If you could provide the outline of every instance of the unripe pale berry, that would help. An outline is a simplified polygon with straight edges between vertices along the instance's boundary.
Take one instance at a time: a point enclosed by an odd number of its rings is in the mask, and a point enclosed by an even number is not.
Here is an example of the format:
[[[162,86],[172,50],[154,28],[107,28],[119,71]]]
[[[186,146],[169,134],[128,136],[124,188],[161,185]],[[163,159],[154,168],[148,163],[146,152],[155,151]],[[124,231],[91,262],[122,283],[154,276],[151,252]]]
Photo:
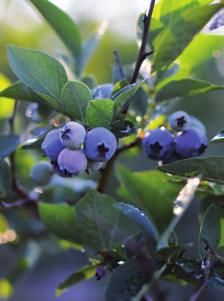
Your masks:
[[[93,172],[98,171],[103,167],[104,163],[105,162],[100,162],[88,161],[88,171],[89,173]]]
[[[113,84],[107,83],[109,84],[106,84],[100,85],[94,88],[93,91],[93,98],[96,99],[107,98],[111,98],[112,93],[113,89]]]
[[[61,141],[59,133],[59,129],[53,129],[55,130],[51,130],[46,136],[44,140],[41,145],[41,147],[46,156],[52,161],[55,162],[57,162],[58,156],[60,152],[64,149],[64,146]]]
[[[71,176],[76,175],[78,175],[82,173],[86,170],[87,166],[87,159],[83,151],[79,150],[73,150],[65,148],[66,149],[63,149],[59,155],[58,160],[58,166],[60,171],[65,175]]]
[[[62,144],[67,148],[72,149],[79,149],[84,142],[86,134],[86,131],[84,127],[80,124],[76,122],[68,122],[64,127],[60,129],[60,136]]]
[[[205,136],[198,131],[194,129],[189,129],[185,131],[181,134],[182,135],[177,136],[176,140],[175,149],[177,153],[178,154],[183,158],[188,158],[197,156],[202,154],[205,150],[207,146],[208,142],[206,136]]]
[[[111,132],[107,129],[102,127],[98,127],[91,130],[87,133],[84,146],[84,151],[88,159],[93,161],[102,162],[109,160],[113,155],[115,152],[117,147],[117,143],[116,138],[112,132]]]
[[[143,146],[146,154],[150,159],[155,160],[166,160],[172,153],[174,149],[174,139],[172,135],[169,131],[165,130],[157,129],[152,131],[145,136],[143,140]]]
[[[53,174],[53,168],[51,164],[49,162],[43,161],[44,162],[40,162],[32,168],[31,173],[31,177],[37,184],[42,185],[47,185],[49,182]]]
[[[190,117],[186,112],[182,111],[178,111],[174,113],[169,117],[169,121],[171,128],[177,131],[182,131],[187,129],[189,125],[190,121]]]

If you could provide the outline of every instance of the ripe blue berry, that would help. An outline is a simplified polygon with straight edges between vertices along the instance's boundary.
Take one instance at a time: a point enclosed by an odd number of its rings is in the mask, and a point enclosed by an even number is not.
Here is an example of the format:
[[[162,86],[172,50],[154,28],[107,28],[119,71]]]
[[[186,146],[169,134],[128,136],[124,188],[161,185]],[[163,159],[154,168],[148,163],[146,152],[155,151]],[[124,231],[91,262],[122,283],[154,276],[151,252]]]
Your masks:
[[[176,140],[175,149],[177,153],[178,154],[183,158],[188,158],[197,156],[202,154],[205,150],[207,146],[207,137],[194,129],[189,129],[185,131],[181,134],[182,135],[177,136]]]
[[[189,128],[193,128],[194,129],[205,136],[206,138],[206,129],[202,122],[200,120],[193,116],[190,116],[190,123]]]
[[[69,176],[78,175],[82,173],[86,170],[87,166],[87,159],[83,151],[79,150],[72,150],[65,148],[60,153],[58,157],[58,167],[62,174]]]
[[[172,135],[169,131],[165,130],[158,129],[151,131],[149,134],[144,137],[143,142],[143,146],[146,154],[150,159],[155,160],[166,160],[172,153],[174,149],[174,139]]]
[[[80,124],[76,122],[68,122],[64,127],[60,129],[60,136],[62,144],[66,147],[70,149],[79,149],[84,142],[86,134],[86,131],[84,127]]]
[[[107,98],[111,98],[112,93],[113,89],[113,84],[107,83],[109,84],[106,84],[100,85],[94,88],[93,91],[93,98],[96,99]]]
[[[32,168],[31,173],[31,177],[37,184],[42,185],[47,185],[49,182],[53,174],[53,169],[52,165],[48,162],[42,161],[44,162],[40,162]]]
[[[182,131],[187,129],[190,122],[190,117],[186,112],[182,111],[178,111],[174,113],[169,117],[169,121],[171,128],[177,131]]]
[[[64,149],[64,146],[61,141],[59,133],[59,129],[53,129],[55,130],[51,130],[46,136],[44,140],[41,145],[41,147],[46,156],[52,161],[55,162],[57,162],[58,156],[60,152]]]
[[[111,132],[107,129],[102,127],[98,127],[91,130],[87,133],[84,146],[84,151],[88,159],[94,161],[101,162],[109,160],[113,155],[115,152],[117,147],[117,143],[116,138],[112,132]]]

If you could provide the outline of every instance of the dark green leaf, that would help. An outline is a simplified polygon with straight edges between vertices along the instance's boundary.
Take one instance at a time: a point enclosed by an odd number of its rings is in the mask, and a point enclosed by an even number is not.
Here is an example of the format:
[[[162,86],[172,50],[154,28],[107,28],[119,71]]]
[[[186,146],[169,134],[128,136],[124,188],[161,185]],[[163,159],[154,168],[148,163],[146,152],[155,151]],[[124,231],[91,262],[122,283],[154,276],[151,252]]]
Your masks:
[[[198,244],[199,249],[199,253],[202,258],[204,258],[205,257],[207,253],[205,249],[207,241],[215,253],[219,245],[220,237],[221,233],[220,224],[220,215],[219,210],[215,205],[211,205],[207,210],[204,215],[203,219],[201,223],[199,238],[199,246]]]
[[[49,55],[43,52],[35,50],[21,48],[10,46],[8,49],[8,55],[9,63],[12,69],[19,79],[27,86],[33,91],[38,94],[47,101],[47,103],[55,109],[60,110],[62,106],[61,99],[61,92],[63,87],[67,81],[67,77],[63,66],[59,62]]]
[[[111,127],[111,123],[113,115],[114,102],[112,100],[108,99],[97,99],[89,102],[86,113],[87,123],[91,128],[98,127],[104,127],[110,129]]]
[[[140,82],[133,84],[131,84],[119,90],[113,95],[114,105],[114,119],[116,119],[117,115],[118,115],[124,111],[124,110],[128,105],[132,96],[133,96],[144,83],[146,81],[140,81]]]
[[[19,136],[15,135],[10,135],[6,136],[1,136],[0,139],[0,159],[3,159],[13,153],[16,149],[20,141]]]
[[[224,157],[222,156],[209,156],[211,157],[201,158],[194,158],[177,161],[173,163],[163,165],[163,166],[158,167],[158,169],[164,172],[181,175],[182,176],[194,176],[201,175],[202,179],[215,182],[224,183]]]
[[[75,207],[59,204],[39,203],[39,210],[41,219],[50,231],[62,239],[75,243],[79,248],[82,244],[82,236],[80,231],[81,229],[79,226],[75,217],[76,210]]]
[[[117,169],[117,173],[119,181],[123,184],[123,196],[125,193],[125,201],[132,204],[136,206],[140,209],[146,214],[150,217],[153,217],[152,221],[153,220],[159,230],[163,230],[169,223],[173,216],[173,202],[178,194],[181,188],[182,188],[181,184],[172,182],[172,177],[166,175],[154,170],[152,171],[136,172],[134,173],[121,165]],[[159,186],[162,189],[158,189]]]
[[[22,100],[31,102],[35,102],[43,104],[44,102],[45,101],[30,89],[24,85],[21,81],[17,81],[7,88],[1,91],[0,93],[0,97],[4,97]]]
[[[111,250],[121,245],[126,238],[140,231],[140,228],[135,224],[118,209],[115,206],[116,202],[110,197],[93,191],[88,193],[77,203],[76,207],[69,206],[64,205],[40,203],[39,205],[41,218],[49,230],[61,238],[74,243],[78,246],[82,246],[93,255],[96,255],[99,251],[106,250]]]
[[[207,5],[199,6],[196,8],[190,8],[183,11],[181,15],[174,20],[158,37],[155,43],[154,68],[157,70],[165,67],[172,63],[183,51],[189,44],[192,40],[195,35],[206,25],[213,15],[217,13],[223,6],[223,4],[214,4],[212,5]]]
[[[134,299],[138,294],[146,283],[149,283],[152,277],[156,267],[155,261],[140,261],[137,259],[132,259],[121,265],[114,271],[109,279],[106,289],[106,301],[129,301]]]
[[[68,49],[74,56],[74,57],[78,57],[79,54],[81,49],[81,38],[79,30],[77,26],[70,17],[56,6],[49,1],[47,0],[29,0],[39,11],[46,20],[52,27]]]
[[[120,245],[126,239],[131,235],[138,232],[139,228],[127,217],[118,209],[115,207],[116,203],[111,197],[93,191],[85,195],[78,203],[76,207],[76,222],[80,225],[81,231],[80,235],[83,241],[83,245],[96,251],[111,250],[116,247]]]
[[[56,295],[58,296],[70,287],[78,283],[78,282],[90,279],[95,275],[96,269],[97,264],[91,264],[84,267],[77,271],[76,271],[72,274],[66,279],[61,283],[59,284],[57,289],[56,291]]]
[[[68,81],[63,88],[61,97],[63,102],[64,110],[67,114],[68,115],[75,119],[77,119],[83,122],[85,122],[86,113],[86,109],[89,101],[92,99],[92,95],[90,89],[83,83],[79,81]]]
[[[220,90],[224,90],[224,86],[220,85],[216,85],[209,82],[196,79],[182,79],[180,80],[171,82],[162,87],[156,94],[156,101],[158,102],[166,100],[173,99],[179,97],[193,96],[196,95],[204,94],[210,91]]]
[[[135,223],[139,225],[141,229],[145,232],[156,241],[158,238],[158,234],[157,230],[152,222],[149,218],[149,217],[144,214],[143,211],[141,211],[137,208],[132,205],[123,203],[118,203],[117,205],[116,203],[116,208],[120,209],[123,213],[131,218]]]
[[[4,196],[3,197],[10,194],[12,189],[11,184],[12,180],[11,177],[11,173],[9,165],[3,160],[0,160],[0,196]]]

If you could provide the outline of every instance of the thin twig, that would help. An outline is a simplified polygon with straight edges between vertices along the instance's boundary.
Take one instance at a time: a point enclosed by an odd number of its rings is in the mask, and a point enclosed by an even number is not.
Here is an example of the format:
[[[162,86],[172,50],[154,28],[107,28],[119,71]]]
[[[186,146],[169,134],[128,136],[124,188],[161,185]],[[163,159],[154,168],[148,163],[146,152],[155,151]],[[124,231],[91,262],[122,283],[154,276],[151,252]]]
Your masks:
[[[189,301],[197,301],[199,298],[201,294],[204,290],[207,287],[210,275],[212,263],[211,265],[211,259],[212,251],[207,243],[205,248],[207,252],[207,256],[203,262],[202,264],[204,271],[204,277],[201,283],[194,293],[190,296]]]
[[[144,21],[143,33],[142,40],[138,55],[133,75],[131,81],[131,83],[135,83],[138,77],[139,72],[142,64],[146,57],[152,53],[153,52],[146,52],[146,47],[149,35],[149,30],[152,17],[153,10],[155,5],[155,0],[151,0],[150,6],[148,11],[147,14],[145,14],[143,22]]]
[[[131,143],[127,145],[121,146],[123,147],[118,148],[114,155],[107,163],[105,167],[102,171],[100,179],[97,190],[100,192],[104,192],[106,186],[112,169],[114,163],[120,154],[129,149],[135,147],[139,146],[141,142],[141,140],[142,139],[138,138],[136,140]]]
[[[119,54],[117,50],[114,50],[114,58],[116,65],[117,65],[120,76],[120,79],[124,79],[125,77],[124,71],[121,63]]]

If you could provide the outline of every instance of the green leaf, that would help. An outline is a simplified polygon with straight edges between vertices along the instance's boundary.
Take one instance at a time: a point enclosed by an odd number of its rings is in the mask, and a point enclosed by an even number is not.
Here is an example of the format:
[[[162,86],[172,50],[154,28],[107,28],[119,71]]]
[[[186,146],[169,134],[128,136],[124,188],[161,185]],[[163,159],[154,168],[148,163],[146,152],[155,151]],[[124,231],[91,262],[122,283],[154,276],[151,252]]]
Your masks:
[[[154,273],[156,266],[155,262],[151,260],[146,261],[141,261],[137,259],[131,259],[118,267],[114,271],[109,279],[106,289],[106,301],[129,301],[134,299],[141,290],[145,284],[149,283]]]
[[[72,53],[74,57],[78,57],[79,54],[81,49],[81,38],[79,30],[77,26],[69,16],[63,11],[49,1],[47,0],[29,0],[39,11],[46,20],[52,27],[59,37],[64,43],[67,48]]]
[[[140,81],[140,82],[132,84],[129,85],[119,90],[113,95],[114,105],[114,111],[113,116],[114,114],[114,119],[121,113],[123,112],[128,105],[132,96],[133,96],[144,83],[146,81]]]
[[[116,203],[116,208],[120,209],[123,213],[131,218],[135,223],[139,225],[141,229],[145,232],[152,238],[156,241],[158,238],[158,233],[153,223],[149,218],[149,217],[144,214],[143,211],[140,210],[132,205],[123,203],[118,203],[117,205]]]
[[[65,205],[41,203],[39,205],[40,215],[42,220],[50,231],[62,239],[75,243],[79,248],[84,247],[93,257],[99,252],[103,250],[112,250],[121,245],[129,236],[139,232],[140,228],[129,218],[124,215],[120,210],[115,207],[116,202],[110,197],[93,191],[88,193],[81,199],[79,201],[75,207]]]
[[[166,100],[173,99],[179,97],[193,96],[196,95],[204,94],[210,91],[223,90],[224,86],[220,85],[216,85],[206,81],[195,79],[191,79],[185,78],[187,79],[183,79],[175,81],[170,82],[157,91],[156,96],[156,101],[158,102]]]
[[[0,92],[0,97],[5,97],[9,98],[22,100],[30,102],[35,102],[43,104],[44,102],[45,101],[30,89],[24,85],[21,81],[17,81],[10,86]]]
[[[66,279],[61,283],[59,284],[57,289],[56,292],[56,296],[58,296],[62,294],[64,292],[70,287],[82,281],[90,279],[95,275],[96,271],[97,264],[93,263],[82,268],[72,274]]]
[[[222,130],[218,133],[211,139],[210,144],[221,143],[223,143],[224,141],[224,130]]]
[[[214,4],[212,5],[206,5],[200,6],[196,8],[191,8],[184,10],[182,14],[178,17],[167,28],[167,29],[160,34],[155,42],[154,68],[157,70],[166,67],[172,63],[183,51],[189,44],[192,40],[195,35],[206,25],[213,15],[217,13],[223,6],[223,4]]]
[[[75,216],[76,211],[75,207],[59,204],[39,203],[39,211],[41,219],[50,231],[56,235],[60,238],[67,240],[76,244],[80,248],[82,244],[82,236],[80,231],[81,229],[77,223]]]
[[[83,245],[96,251],[111,250],[121,245],[129,236],[134,234],[138,232],[139,228],[127,217],[117,208],[115,207],[116,203],[111,197],[101,194],[95,191],[94,191],[87,194],[80,200],[76,206],[76,221],[80,226],[81,230],[80,235],[83,241]]]
[[[86,115],[87,119],[87,123],[91,128],[98,127],[104,127],[110,129],[111,127],[111,123],[113,115],[114,102],[110,99],[97,99],[89,102],[87,109]]]
[[[202,179],[214,182],[223,183],[224,183],[224,156],[209,156],[211,157],[201,158],[192,158],[178,161],[158,167],[159,170],[165,172],[179,175],[188,177],[191,176],[195,176],[199,175],[203,178]]]
[[[67,77],[63,66],[55,59],[49,55],[41,51],[21,48],[10,46],[8,48],[8,55],[9,63],[12,69],[18,78],[27,86],[33,91],[38,94],[47,101],[47,103],[56,109],[60,109],[62,105],[60,98],[61,98],[61,92],[63,87],[67,81]]]
[[[215,253],[219,245],[220,237],[221,233],[220,224],[220,214],[219,210],[215,205],[211,205],[207,210],[204,215],[200,228],[199,241],[198,248],[199,246],[199,253],[202,258],[204,258],[205,257],[207,252],[206,253],[205,246],[206,248],[206,243],[207,241]]]
[[[181,188],[181,184],[176,183],[172,182],[172,177],[166,175],[162,173],[155,170],[152,171],[134,172],[122,166],[118,166],[117,171],[118,180],[122,183],[123,197],[125,193],[125,202],[127,202],[134,205],[144,212],[152,221],[154,221],[157,227],[160,231],[164,229],[169,223],[173,216],[173,201],[178,194]],[[158,187],[162,187],[162,189],[158,189]]]
[[[68,81],[63,88],[61,97],[63,102],[64,109],[67,114],[73,118],[85,122],[86,109],[89,102],[92,98],[92,95],[90,90],[87,85],[79,81]]]
[[[19,144],[20,141],[19,136],[15,135],[9,135],[5,136],[1,136],[0,139],[0,159],[3,159],[8,156],[12,154],[16,149]]]

